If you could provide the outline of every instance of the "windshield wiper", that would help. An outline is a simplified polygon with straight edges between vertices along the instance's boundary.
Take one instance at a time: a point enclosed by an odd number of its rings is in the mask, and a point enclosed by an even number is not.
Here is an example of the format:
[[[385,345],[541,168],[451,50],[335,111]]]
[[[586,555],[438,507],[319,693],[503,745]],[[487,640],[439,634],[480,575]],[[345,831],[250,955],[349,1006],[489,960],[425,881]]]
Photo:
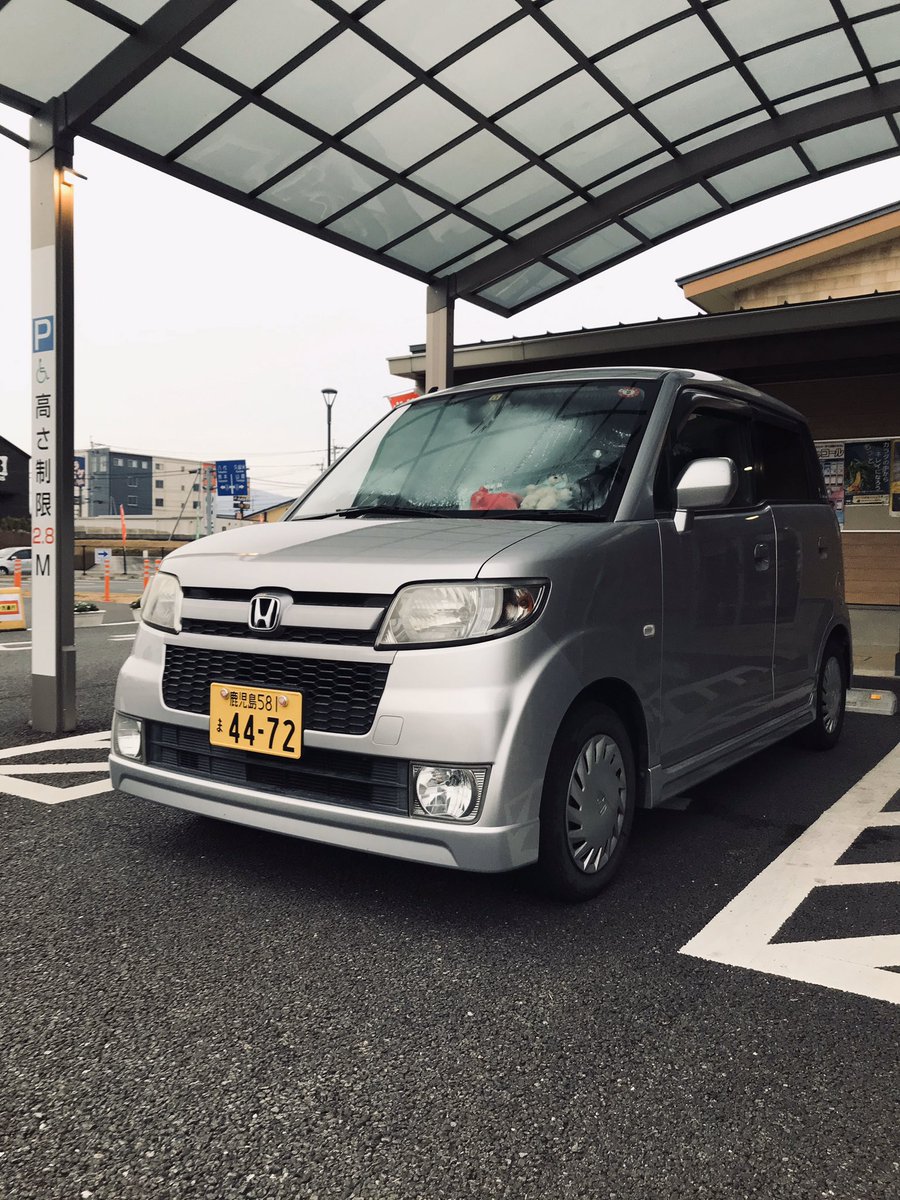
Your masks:
[[[556,509],[545,510],[533,509],[512,509],[510,510],[485,510],[473,512],[472,515],[482,519],[509,519],[525,521],[529,520],[605,522],[608,518],[599,512],[588,510]]]
[[[603,522],[608,519],[599,512],[563,509],[541,510],[536,509],[482,510],[442,509],[414,506],[404,506],[385,504],[372,504],[355,506],[307,516],[298,515],[291,520],[310,520],[343,517],[349,519],[366,516],[413,516],[462,519],[495,520],[523,520]]]
[[[423,516],[442,517],[458,515],[455,510],[438,509],[415,506],[403,506],[387,504],[372,504],[368,505],[362,505],[336,510],[335,514],[349,519],[357,517],[372,515],[403,516]]]

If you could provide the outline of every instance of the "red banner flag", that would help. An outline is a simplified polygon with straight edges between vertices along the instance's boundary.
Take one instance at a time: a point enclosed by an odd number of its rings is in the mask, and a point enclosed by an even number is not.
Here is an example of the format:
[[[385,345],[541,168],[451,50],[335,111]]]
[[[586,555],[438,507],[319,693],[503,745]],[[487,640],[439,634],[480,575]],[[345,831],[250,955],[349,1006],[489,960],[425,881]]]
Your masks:
[[[418,398],[419,394],[417,390],[413,390],[408,392],[391,395],[387,397],[392,408],[407,402]]]
[[[127,528],[124,507],[121,503],[119,508],[121,528],[121,532],[123,548],[125,547],[127,539]]]

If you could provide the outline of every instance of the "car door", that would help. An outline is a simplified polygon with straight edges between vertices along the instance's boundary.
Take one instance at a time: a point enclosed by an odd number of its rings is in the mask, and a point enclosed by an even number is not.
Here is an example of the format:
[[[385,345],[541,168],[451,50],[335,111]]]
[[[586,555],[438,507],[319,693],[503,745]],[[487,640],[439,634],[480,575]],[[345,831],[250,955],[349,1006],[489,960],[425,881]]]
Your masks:
[[[838,577],[841,572],[840,536],[835,516],[826,498],[811,438],[805,426],[782,415],[759,412],[754,421],[754,446],[758,484],[761,495],[772,507],[777,539],[777,602],[774,647],[774,682],[776,711],[787,711],[807,703],[814,686],[818,667],[818,656],[834,612],[834,596],[839,593]]]
[[[30,547],[17,551],[13,557],[21,560],[21,567],[23,574],[30,574],[32,569],[32,553]]]
[[[771,508],[757,501],[753,472],[751,410],[746,403],[728,398],[688,395],[676,407],[655,486],[663,578],[662,718],[659,747],[664,767],[706,753],[721,743],[762,723],[770,714],[773,692],[773,634],[776,599],[775,527]],[[708,457],[726,457],[734,460],[739,483],[728,507],[695,511],[681,533],[674,519],[676,482],[689,462]]]

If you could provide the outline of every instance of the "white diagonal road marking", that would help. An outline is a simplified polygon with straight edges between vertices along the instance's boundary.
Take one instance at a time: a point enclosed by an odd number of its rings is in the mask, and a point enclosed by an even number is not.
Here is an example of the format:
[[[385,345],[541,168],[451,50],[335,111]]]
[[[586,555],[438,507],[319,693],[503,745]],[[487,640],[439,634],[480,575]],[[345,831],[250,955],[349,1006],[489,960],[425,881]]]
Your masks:
[[[0,760],[23,756],[44,751],[71,749],[109,748],[111,736],[111,730],[106,730],[85,734],[68,736],[63,738],[35,743],[24,746],[7,748],[0,751]]]
[[[107,773],[107,761],[111,734],[108,730],[89,734],[79,735],[0,750],[0,795],[9,795],[50,805],[101,794],[112,790]],[[97,760],[90,762],[80,761],[60,764],[28,763],[16,763],[2,761],[50,751],[71,750],[96,750]],[[106,774],[105,778],[86,783],[63,787],[22,777],[26,776],[83,773],[102,773]]]
[[[884,969],[900,965],[900,911],[897,915],[898,934],[772,944],[772,939],[815,887],[857,884],[900,883],[900,862],[837,865],[838,861],[865,828],[900,826],[900,813],[882,811],[900,787],[900,744],[826,812],[681,949],[681,953],[900,1004],[900,975]]]

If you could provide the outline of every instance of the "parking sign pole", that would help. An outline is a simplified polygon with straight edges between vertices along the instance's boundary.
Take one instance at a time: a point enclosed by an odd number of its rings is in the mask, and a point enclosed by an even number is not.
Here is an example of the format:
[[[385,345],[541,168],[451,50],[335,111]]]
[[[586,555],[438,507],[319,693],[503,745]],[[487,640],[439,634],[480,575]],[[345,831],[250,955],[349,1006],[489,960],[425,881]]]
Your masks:
[[[72,483],[74,448],[73,341],[73,186],[64,180],[64,171],[72,165],[72,136],[59,134],[58,101],[51,101],[30,124],[31,256],[32,294],[31,362],[29,395],[32,429],[31,496],[32,551],[32,726],[35,731],[54,733],[70,731],[76,727],[74,618],[74,501]]]

